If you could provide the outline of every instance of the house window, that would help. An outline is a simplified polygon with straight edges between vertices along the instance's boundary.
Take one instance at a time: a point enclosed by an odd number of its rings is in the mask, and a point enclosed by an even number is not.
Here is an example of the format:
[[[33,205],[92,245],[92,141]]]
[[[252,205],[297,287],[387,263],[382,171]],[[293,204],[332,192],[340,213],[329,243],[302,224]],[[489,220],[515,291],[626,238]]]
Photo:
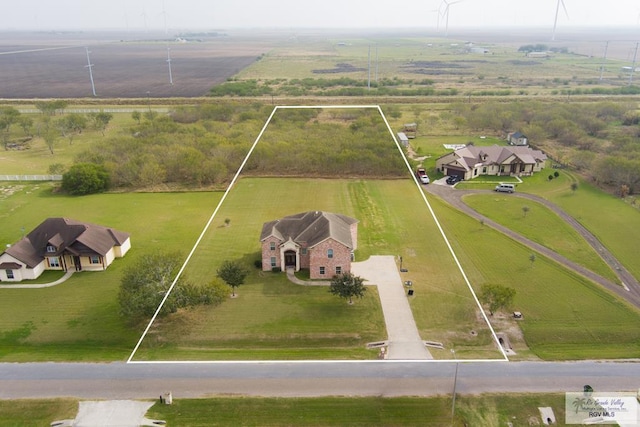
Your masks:
[[[6,273],[7,279],[14,279],[14,274],[13,270],[8,270],[10,269],[6,270]]]
[[[319,268],[319,274],[321,275],[325,275],[325,268],[326,267],[322,266],[320,267]]]
[[[327,251],[327,255],[329,259],[333,258],[333,249],[328,249]]]
[[[46,252],[51,253],[52,253],[56,252],[56,248],[55,247],[51,245],[47,245],[46,250]]]
[[[307,248],[302,248],[301,250],[301,254],[303,255],[307,255]]]
[[[271,257],[270,259],[271,267],[274,268],[276,267],[276,257]]]
[[[483,174],[486,174],[487,172],[487,168],[485,167],[483,167]]]
[[[100,257],[98,256],[91,256],[90,259],[90,263],[93,264],[99,264],[100,262]]]
[[[335,273],[336,275],[340,275],[342,273],[342,269],[341,266],[336,266],[335,269]]]
[[[478,173],[478,169],[474,169],[474,175],[475,177]]]
[[[270,242],[270,250],[273,251],[276,249],[276,245],[275,242]]]
[[[60,267],[59,257],[51,257],[49,259],[48,257],[49,266],[52,267]]]

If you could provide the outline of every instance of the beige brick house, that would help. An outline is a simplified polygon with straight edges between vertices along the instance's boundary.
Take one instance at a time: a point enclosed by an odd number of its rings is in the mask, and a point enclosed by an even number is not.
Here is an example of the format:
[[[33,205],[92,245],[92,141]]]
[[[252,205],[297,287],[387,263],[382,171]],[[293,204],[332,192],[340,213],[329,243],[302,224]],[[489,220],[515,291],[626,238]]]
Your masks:
[[[326,279],[338,274],[351,272],[351,262],[353,258],[353,251],[357,249],[357,220],[340,214],[318,211],[308,211],[265,223],[260,238],[262,250],[262,271],[271,271],[275,269],[285,270],[290,267],[296,271],[303,269],[309,269],[311,279]]]

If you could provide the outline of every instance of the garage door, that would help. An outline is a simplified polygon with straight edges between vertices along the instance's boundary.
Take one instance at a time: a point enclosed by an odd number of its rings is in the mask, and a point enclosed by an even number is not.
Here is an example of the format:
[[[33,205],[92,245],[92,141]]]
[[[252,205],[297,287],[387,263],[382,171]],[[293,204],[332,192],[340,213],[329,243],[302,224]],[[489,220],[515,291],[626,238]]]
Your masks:
[[[446,175],[451,176],[457,176],[463,178],[464,178],[465,174],[465,172],[464,170],[460,170],[453,168],[449,167],[448,166]]]

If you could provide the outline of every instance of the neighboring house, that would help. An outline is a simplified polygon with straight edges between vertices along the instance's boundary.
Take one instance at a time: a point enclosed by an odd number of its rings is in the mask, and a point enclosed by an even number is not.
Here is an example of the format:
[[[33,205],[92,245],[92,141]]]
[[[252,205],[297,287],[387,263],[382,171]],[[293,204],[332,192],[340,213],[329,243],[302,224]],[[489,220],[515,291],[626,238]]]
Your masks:
[[[26,236],[15,244],[7,248],[0,256],[0,281],[19,281],[38,278],[44,270],[79,271],[83,270],[94,271],[104,270],[112,263],[115,258],[123,257],[131,247],[129,234],[110,228],[92,224],[84,223],[65,218],[48,218]]]
[[[302,269],[309,269],[311,279],[331,278],[335,275],[351,271],[351,262],[353,258],[353,251],[357,249],[357,220],[340,214],[318,211],[309,211],[264,223],[260,238],[262,249],[262,271],[271,271],[277,268],[285,271],[288,267],[298,271]]]
[[[520,132],[512,132],[507,135],[507,140],[510,145],[520,146],[524,146],[528,145],[528,140],[526,136]]]
[[[458,176],[466,180],[471,179],[479,175],[514,175],[519,176],[530,175],[543,169],[547,158],[542,151],[523,146],[490,146],[480,147],[470,145],[442,156],[436,160],[436,166],[438,170],[449,176]]]
[[[397,134],[399,142],[405,147],[408,147],[409,143],[409,140],[407,136],[404,132],[398,132]]]

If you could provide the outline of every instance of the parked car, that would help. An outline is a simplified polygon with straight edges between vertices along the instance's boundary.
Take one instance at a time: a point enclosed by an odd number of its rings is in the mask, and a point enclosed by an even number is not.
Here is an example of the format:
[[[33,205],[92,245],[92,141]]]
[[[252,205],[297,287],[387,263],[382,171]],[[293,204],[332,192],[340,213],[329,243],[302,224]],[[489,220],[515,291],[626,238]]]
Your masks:
[[[446,183],[450,185],[452,185],[458,182],[463,180],[462,177],[454,175],[453,176],[449,176],[446,180]]]
[[[513,193],[515,190],[515,185],[513,184],[507,184],[501,183],[495,187],[495,191],[498,192],[504,192]]]

